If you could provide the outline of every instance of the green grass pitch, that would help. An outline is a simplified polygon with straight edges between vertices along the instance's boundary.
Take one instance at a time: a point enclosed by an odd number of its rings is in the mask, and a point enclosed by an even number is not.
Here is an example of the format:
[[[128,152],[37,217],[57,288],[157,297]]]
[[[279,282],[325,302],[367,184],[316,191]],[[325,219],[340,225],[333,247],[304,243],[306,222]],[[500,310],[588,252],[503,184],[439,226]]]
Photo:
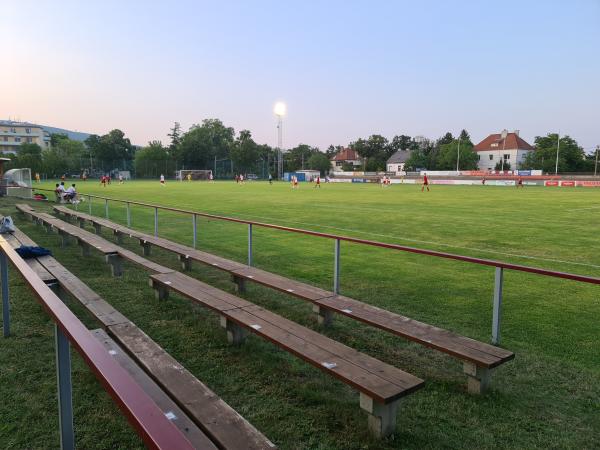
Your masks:
[[[283,449],[518,448],[594,448],[600,446],[600,286],[505,270],[502,346],[515,352],[516,358],[493,372],[491,394],[479,398],[467,394],[460,364],[455,359],[345,318],[336,317],[333,327],[323,330],[311,318],[309,303],[251,284],[244,298],[427,380],[425,388],[401,401],[396,434],[382,442],[371,439],[355,391],[255,336],[239,349],[227,346],[216,316],[175,295],[162,305],[155,301],[144,272],[128,264],[122,279],[113,279],[100,255],[82,259],[76,246],[59,249],[58,238],[16,216],[13,199],[0,199],[0,214],[14,216],[17,225],[123,313]],[[431,185],[431,192],[421,193],[419,185],[324,184],[320,190],[305,182],[293,191],[288,183],[182,182],[168,181],[164,188],[156,181],[115,183],[103,189],[96,181],[76,182],[79,191],[319,231],[589,275],[600,276],[599,228],[600,220],[600,189]],[[485,342],[490,341],[494,268],[341,242],[341,292],[346,295]],[[0,343],[0,448],[45,448],[58,446],[52,322],[12,270],[12,337]],[[254,265],[331,290],[334,246],[332,240],[254,227]],[[74,400],[77,444],[81,448],[138,448],[141,443],[78,356],[74,358]],[[244,262],[247,250],[247,226],[198,218],[198,248]],[[191,217],[160,211],[159,235],[192,245]],[[234,292],[227,274],[195,264],[192,275],[227,291]],[[154,211],[132,206],[132,227],[152,232]],[[109,219],[126,224],[125,205],[109,203]],[[165,252],[155,251],[151,259],[177,269],[177,258]],[[98,326],[76,302],[68,303],[90,328]],[[91,206],[95,215],[104,215],[104,201],[94,200]],[[139,251],[137,243],[127,240],[124,246]],[[89,206],[87,199],[78,208],[87,213]],[[48,210],[51,205],[37,203],[38,208]]]

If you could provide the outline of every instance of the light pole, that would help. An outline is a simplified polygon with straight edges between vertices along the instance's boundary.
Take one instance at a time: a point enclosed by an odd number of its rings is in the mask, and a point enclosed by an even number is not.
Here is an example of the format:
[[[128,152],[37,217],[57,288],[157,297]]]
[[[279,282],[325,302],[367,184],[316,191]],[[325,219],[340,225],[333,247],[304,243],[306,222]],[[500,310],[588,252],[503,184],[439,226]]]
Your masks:
[[[457,174],[458,176],[459,170],[460,153],[460,149],[461,137],[459,134],[458,144],[457,155],[457,164],[456,168]]]
[[[278,133],[278,153],[277,176],[280,180],[283,176],[283,161],[282,146],[283,148],[282,139],[282,133],[283,117],[286,112],[286,107],[285,103],[281,102],[277,102],[274,107],[274,113],[278,119],[277,127]]]
[[[555,171],[555,175],[557,175],[558,167],[559,150],[560,146],[560,131],[557,136],[557,149],[556,156]]]
[[[596,157],[594,171],[594,176],[598,175],[597,174],[598,157],[599,149],[600,151],[600,146],[597,146],[596,149]]]

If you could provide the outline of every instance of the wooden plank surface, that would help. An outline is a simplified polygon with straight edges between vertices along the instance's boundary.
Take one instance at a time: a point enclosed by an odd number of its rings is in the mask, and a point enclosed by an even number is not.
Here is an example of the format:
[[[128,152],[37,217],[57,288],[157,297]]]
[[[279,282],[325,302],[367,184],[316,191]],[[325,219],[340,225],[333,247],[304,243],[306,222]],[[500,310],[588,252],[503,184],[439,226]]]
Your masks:
[[[243,269],[235,270],[233,274],[269,287],[305,300],[313,301],[333,296],[333,292],[318,288],[305,283],[294,280],[272,273],[257,268],[245,266]]]
[[[207,435],[222,448],[231,449],[271,449],[276,447],[268,439],[179,363],[149,337],[133,324],[122,324],[109,327],[108,332],[130,355],[170,396]]]
[[[316,301],[315,303],[347,316],[374,326],[429,347],[439,350],[461,359],[471,361],[480,366],[492,368],[515,357],[512,352],[455,334],[449,331],[385,310],[342,296],[336,296]]]
[[[41,263],[37,258],[29,258],[25,260],[26,262],[42,280],[46,283],[52,283],[56,281],[55,276],[50,273]],[[14,234],[6,233],[2,235],[9,244],[14,248],[19,248],[22,244],[27,246],[36,245],[30,240],[26,240],[25,243],[20,240],[19,235],[24,235],[20,231],[19,233],[15,232]],[[46,257],[39,257],[42,258],[48,258]]]
[[[211,450],[217,450],[218,448],[209,438],[153,380],[125,353],[121,347],[117,344],[102,330],[98,329],[91,332],[94,336],[109,352],[118,363],[122,367],[129,373],[136,382],[152,399],[171,422],[182,432],[195,448]]]
[[[151,279],[172,290],[196,302],[216,311],[222,312],[232,309],[252,306],[255,305],[245,300],[220,290],[198,280],[178,272],[151,275]]]
[[[328,339],[333,343],[334,341],[322,336],[322,340],[317,341],[319,345],[310,338],[306,339],[296,334],[298,325],[288,321],[279,321],[279,325],[266,320],[246,309],[235,309],[223,313],[230,319],[254,333],[268,340],[283,349],[299,357],[307,362],[382,403],[388,403],[412,392],[423,385],[423,380],[396,369],[400,373],[406,374],[405,384],[400,386],[361,366],[359,362],[347,355],[343,356],[327,349],[323,342]],[[281,327],[284,322],[289,325],[286,329]]]
[[[141,256],[129,250],[122,248],[118,248],[117,253],[122,257],[127,260],[131,262],[139,265],[153,273],[165,274],[174,272],[174,270],[160,265]]]

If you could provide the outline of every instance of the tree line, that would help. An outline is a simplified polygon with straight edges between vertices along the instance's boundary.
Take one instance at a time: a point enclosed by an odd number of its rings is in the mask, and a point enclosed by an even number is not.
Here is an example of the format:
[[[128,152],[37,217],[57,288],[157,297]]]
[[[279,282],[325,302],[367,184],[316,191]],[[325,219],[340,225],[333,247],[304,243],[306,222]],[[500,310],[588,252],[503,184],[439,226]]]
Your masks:
[[[171,178],[177,169],[211,169],[218,178],[231,177],[235,174],[255,173],[262,177],[277,173],[278,150],[268,145],[255,143],[250,130],[242,130],[238,133],[231,127],[227,127],[218,119],[206,119],[184,132],[176,121],[168,134],[170,141],[166,146],[160,141],[151,141],[144,147],[135,147],[120,129],[115,129],[104,135],[92,135],[84,142],[75,141],[62,134],[52,134],[50,147],[46,149],[31,143],[22,144],[17,155],[13,156],[8,168],[29,167],[32,171],[51,177],[86,172],[90,177],[118,170],[130,170],[136,177],[158,177],[161,173]],[[458,157],[460,170],[477,169],[478,158],[468,132],[464,128],[456,138],[449,132],[435,140],[399,134],[390,139],[377,134],[351,142],[348,146],[360,155],[363,171],[385,171],[387,160],[398,151],[406,151],[406,170],[456,170]],[[323,175],[330,170],[330,159],[345,146],[331,145],[323,152],[317,147],[301,144],[282,153],[284,171],[291,172],[302,169],[319,170]],[[575,140],[568,136],[561,136],[558,164],[559,172],[593,172],[594,157],[585,153]],[[548,173],[554,173],[558,140],[556,133],[535,137],[536,151],[529,153],[520,169],[540,169]],[[354,170],[354,166],[346,165],[343,170]],[[501,169],[510,170],[511,166],[506,163]]]

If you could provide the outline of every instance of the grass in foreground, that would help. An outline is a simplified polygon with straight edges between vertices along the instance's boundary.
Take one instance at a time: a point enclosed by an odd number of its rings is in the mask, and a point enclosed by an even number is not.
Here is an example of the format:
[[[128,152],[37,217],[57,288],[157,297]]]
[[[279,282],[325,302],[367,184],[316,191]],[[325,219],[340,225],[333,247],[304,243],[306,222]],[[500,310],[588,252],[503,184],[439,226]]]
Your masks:
[[[354,391],[254,336],[240,350],[227,346],[215,316],[175,296],[166,304],[155,303],[144,272],[128,265],[124,279],[113,280],[100,257],[93,256],[83,264],[76,248],[58,249],[57,238],[21,221],[16,223],[37,242],[52,249],[59,260],[144,330],[282,448],[594,448],[600,444],[600,364],[597,351],[600,288],[593,286],[512,272],[506,273],[502,345],[516,352],[516,359],[494,372],[494,392],[482,399],[466,395],[458,361],[341,317],[331,329],[319,329],[310,318],[310,305],[253,285],[245,298],[425,379],[427,387],[402,401],[396,436],[382,442],[371,441]],[[600,215],[600,191],[539,188],[522,190],[497,187],[433,187],[429,194],[421,194],[416,186],[325,185],[320,191],[304,184],[297,193],[284,184],[170,183],[163,189],[155,182],[136,182],[104,189],[89,181],[82,191],[373,239],[595,275],[600,262],[594,234]],[[493,269],[415,255],[342,244],[342,292],[375,305],[485,341],[489,341]],[[4,341],[0,357],[2,398],[11,399],[0,406],[0,447],[53,447],[58,443],[51,321],[17,280],[12,286],[14,337]],[[332,241],[255,228],[254,261],[260,267],[330,289],[333,247]],[[76,356],[74,386],[77,441],[81,448],[136,447],[140,443],[92,376]],[[241,225],[201,220],[199,248],[244,262],[247,230]],[[191,244],[191,218],[160,212],[160,235]],[[193,275],[225,290],[233,291],[227,275],[195,265]],[[153,230],[153,212],[133,208],[133,227]],[[125,224],[125,208],[110,204],[110,218]],[[152,259],[175,268],[175,258],[159,251]],[[15,215],[12,201],[3,199],[0,213]],[[91,328],[97,326],[78,305],[71,305]],[[104,204],[94,202],[94,213],[104,215]],[[139,247],[132,242],[125,245],[137,251]]]

